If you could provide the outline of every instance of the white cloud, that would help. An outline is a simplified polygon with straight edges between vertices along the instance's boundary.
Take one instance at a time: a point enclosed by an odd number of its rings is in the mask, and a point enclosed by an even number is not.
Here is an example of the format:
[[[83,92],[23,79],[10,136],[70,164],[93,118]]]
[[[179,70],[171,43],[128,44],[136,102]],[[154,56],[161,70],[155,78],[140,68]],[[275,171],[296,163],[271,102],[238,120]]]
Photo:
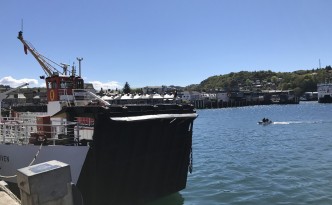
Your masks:
[[[4,77],[0,79],[0,84],[3,85],[8,85],[13,88],[17,87],[25,83],[29,83],[29,87],[41,87],[38,85],[38,81],[35,79],[30,79],[26,78],[20,79],[15,79],[11,76],[6,76],[8,77]]]
[[[108,89],[113,89],[113,90],[117,88],[120,89],[122,89],[123,85],[122,87],[118,82],[114,81],[106,82],[105,83],[98,81],[89,81],[89,83],[92,83],[94,87],[94,89],[98,91],[102,88],[105,90]]]
[[[38,80],[34,79],[22,78],[24,79],[15,79],[11,76],[7,76],[0,79],[0,84],[3,85],[8,85],[13,88],[17,87],[25,83],[29,83],[28,87],[45,87],[45,83],[43,80],[41,84],[38,83]],[[113,81],[107,82],[93,81],[89,81],[89,83],[92,83],[95,89],[98,91],[102,88],[105,89],[113,89],[113,90],[117,88],[120,89],[122,89],[123,85],[120,85],[119,82]]]

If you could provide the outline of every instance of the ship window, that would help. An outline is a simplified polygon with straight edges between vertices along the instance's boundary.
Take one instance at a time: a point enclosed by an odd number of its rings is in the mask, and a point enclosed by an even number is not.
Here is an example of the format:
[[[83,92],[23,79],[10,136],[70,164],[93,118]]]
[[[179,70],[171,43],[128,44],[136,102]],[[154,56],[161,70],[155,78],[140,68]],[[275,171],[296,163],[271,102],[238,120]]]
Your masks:
[[[60,84],[61,89],[62,88],[65,88],[66,87],[65,82],[62,81]]]
[[[68,88],[72,88],[73,87],[73,83],[70,81],[68,81],[66,87]]]
[[[53,81],[52,84],[52,88],[56,89],[57,87],[56,81]]]

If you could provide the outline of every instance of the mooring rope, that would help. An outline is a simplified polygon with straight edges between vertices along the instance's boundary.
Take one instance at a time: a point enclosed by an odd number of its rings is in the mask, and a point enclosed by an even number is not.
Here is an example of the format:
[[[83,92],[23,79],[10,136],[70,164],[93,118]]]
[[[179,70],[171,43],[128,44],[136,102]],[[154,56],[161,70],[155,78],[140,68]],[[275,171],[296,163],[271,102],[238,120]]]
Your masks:
[[[193,169],[193,156],[192,141],[192,137],[189,138],[190,142],[190,157],[189,155],[190,159],[189,164],[188,170],[189,168],[189,173],[192,173]],[[190,136],[192,136],[193,128],[193,122],[191,122],[189,126],[189,130],[188,130],[190,134]]]
[[[0,175],[0,178],[9,179],[10,178],[14,178],[18,176],[16,175],[10,176],[6,176]]]
[[[189,168],[189,173],[192,173],[193,169],[193,152],[191,147],[190,152],[190,160],[188,170]]]
[[[36,154],[31,162],[28,166],[31,166],[34,162],[39,154],[45,140],[44,138],[43,141],[42,141]]]
[[[41,143],[37,151],[37,152],[32,160],[28,166],[28,167],[32,165],[34,163],[40,152],[42,147],[45,140],[45,138]],[[17,175],[7,176],[0,175],[0,178],[4,178],[6,179],[13,178],[17,177]]]

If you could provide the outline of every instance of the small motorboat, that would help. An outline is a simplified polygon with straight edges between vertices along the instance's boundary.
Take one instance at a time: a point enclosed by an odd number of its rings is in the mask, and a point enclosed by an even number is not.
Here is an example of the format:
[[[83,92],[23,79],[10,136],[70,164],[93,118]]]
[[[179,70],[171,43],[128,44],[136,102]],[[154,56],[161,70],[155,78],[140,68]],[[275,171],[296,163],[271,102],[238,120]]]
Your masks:
[[[263,118],[261,122],[260,120],[258,123],[260,125],[268,125],[272,123],[272,121],[266,118]]]

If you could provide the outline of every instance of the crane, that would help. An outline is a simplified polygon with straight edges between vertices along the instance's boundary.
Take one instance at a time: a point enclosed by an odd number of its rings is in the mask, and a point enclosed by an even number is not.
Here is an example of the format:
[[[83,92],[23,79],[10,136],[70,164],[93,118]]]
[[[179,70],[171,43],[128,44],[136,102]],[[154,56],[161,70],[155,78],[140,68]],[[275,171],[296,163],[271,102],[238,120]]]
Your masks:
[[[54,62],[46,57],[42,55],[34,48],[32,44],[25,40],[24,40],[22,31],[20,31],[17,38],[23,43],[25,53],[26,55],[28,50],[34,57],[38,62],[47,76],[48,77],[50,77],[57,74],[62,74],[62,72],[61,72],[52,65],[53,64],[62,68],[64,68],[64,67]]]
[[[17,38],[23,43],[25,53],[30,52],[38,62],[42,68],[45,73],[47,77],[41,76],[41,79],[45,79],[46,85],[47,94],[47,98],[48,102],[59,101],[65,99],[71,99],[73,94],[73,89],[84,89],[84,83],[83,79],[79,76],[75,75],[75,68],[73,64],[72,68],[71,75],[67,75],[67,70],[69,65],[62,63],[58,64],[47,58],[39,53],[28,41],[24,40],[22,31],[20,31]],[[62,67],[63,72],[58,71],[55,66]]]
[[[15,91],[16,90],[17,90],[25,86],[30,85],[27,83],[25,83],[15,88],[9,90],[2,93],[0,93],[0,111],[1,109],[2,100],[6,98],[7,97],[7,93],[8,94]],[[0,112],[0,120],[1,118],[1,110]]]

